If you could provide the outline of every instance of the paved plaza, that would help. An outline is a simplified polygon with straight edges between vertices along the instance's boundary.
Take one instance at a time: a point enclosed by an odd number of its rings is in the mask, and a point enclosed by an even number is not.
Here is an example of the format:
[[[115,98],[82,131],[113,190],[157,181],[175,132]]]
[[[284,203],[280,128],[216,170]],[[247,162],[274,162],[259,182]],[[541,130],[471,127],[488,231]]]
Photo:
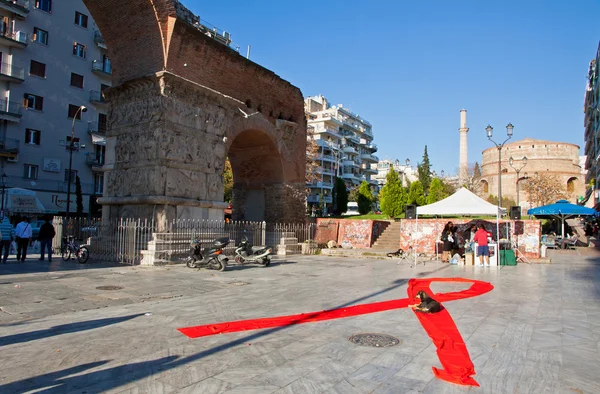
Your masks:
[[[51,263],[32,260],[28,263],[0,265],[0,393],[42,392],[47,393],[322,393],[570,393],[600,393],[600,254],[592,248],[573,251],[553,251],[552,264],[521,264],[503,269],[456,266],[433,262],[413,268],[390,260],[346,259],[321,256],[296,256],[273,262],[272,267],[242,266],[223,272],[191,270],[182,266],[147,268],[92,263],[81,265],[56,259]],[[492,282],[495,288],[486,295],[445,303],[467,344],[481,388],[460,386],[434,379],[431,366],[440,366],[433,344],[411,310],[403,309],[302,325],[189,339],[175,329],[182,327],[235,320],[294,314],[406,297],[407,280],[414,277],[463,277]],[[392,335],[400,340],[399,345],[383,348],[359,346],[347,340],[351,335],[365,332]],[[434,292],[461,290],[469,285],[432,284]]]

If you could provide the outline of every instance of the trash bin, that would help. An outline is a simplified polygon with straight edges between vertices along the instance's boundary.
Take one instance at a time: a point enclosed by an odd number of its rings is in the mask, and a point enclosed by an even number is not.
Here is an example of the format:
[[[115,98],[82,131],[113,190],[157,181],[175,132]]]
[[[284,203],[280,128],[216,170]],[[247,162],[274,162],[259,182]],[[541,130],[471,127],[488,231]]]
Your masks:
[[[499,265],[506,266],[516,266],[517,264],[515,254],[513,250],[500,250],[499,253],[499,259],[500,257]]]
[[[542,244],[540,249],[541,257],[544,258],[546,257],[547,251],[547,246],[543,244]]]

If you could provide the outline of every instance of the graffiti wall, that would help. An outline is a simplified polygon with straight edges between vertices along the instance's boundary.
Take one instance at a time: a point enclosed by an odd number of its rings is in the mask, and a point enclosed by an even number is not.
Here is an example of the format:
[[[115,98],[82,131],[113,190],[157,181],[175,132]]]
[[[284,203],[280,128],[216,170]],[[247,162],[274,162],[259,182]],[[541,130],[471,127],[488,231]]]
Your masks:
[[[390,223],[387,221],[363,220],[341,219],[329,219],[323,218],[317,220],[315,239],[319,244],[325,244],[332,239],[340,246],[346,248],[370,248],[379,236],[380,236]]]

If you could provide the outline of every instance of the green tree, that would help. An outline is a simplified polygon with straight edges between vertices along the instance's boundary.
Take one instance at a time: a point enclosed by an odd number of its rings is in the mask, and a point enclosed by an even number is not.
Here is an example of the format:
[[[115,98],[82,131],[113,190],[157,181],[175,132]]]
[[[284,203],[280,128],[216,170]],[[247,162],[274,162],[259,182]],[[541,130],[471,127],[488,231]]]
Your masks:
[[[456,187],[450,184],[443,180],[441,180],[442,185],[444,194],[447,196],[449,196],[455,193],[456,191]]]
[[[396,171],[390,170],[386,177],[386,183],[380,193],[380,204],[382,212],[392,218],[399,217],[404,212],[407,198],[406,192],[400,180]]]
[[[334,196],[334,214],[339,214],[347,211],[348,197],[348,192],[344,180],[336,176],[333,190]]]
[[[415,204],[419,206],[425,205],[425,201],[424,190],[423,186],[420,180],[417,180],[411,183],[408,195],[408,204]]]
[[[83,207],[83,197],[81,183],[80,178],[77,174],[75,181],[75,186],[76,188],[75,192],[76,196],[76,211],[78,216],[82,216],[84,208]]]
[[[473,170],[473,178],[478,179],[480,178],[482,174],[481,175],[481,170],[479,165],[476,161]]]
[[[427,204],[431,204],[441,200],[449,196],[444,192],[444,186],[442,181],[438,178],[434,178],[431,183],[429,193],[426,199]]]
[[[431,183],[431,165],[429,159],[426,145],[424,151],[423,159],[422,163],[418,164],[418,179],[421,183],[423,191],[428,191]]]
[[[228,158],[226,158],[224,172],[223,171],[224,194],[224,201],[230,203],[232,202],[233,182],[233,176],[231,164]]]
[[[353,202],[358,202],[359,194],[359,187],[354,187],[350,189],[348,196],[348,201]]]
[[[358,189],[358,196],[357,200],[359,213],[362,215],[369,213],[371,211],[373,200],[373,195],[369,183],[363,180],[360,185]]]
[[[516,206],[516,201],[513,199],[509,197],[502,197],[502,207],[508,210],[512,206]],[[496,205],[498,204],[498,196],[493,196],[495,195],[490,194],[487,200],[490,203]]]

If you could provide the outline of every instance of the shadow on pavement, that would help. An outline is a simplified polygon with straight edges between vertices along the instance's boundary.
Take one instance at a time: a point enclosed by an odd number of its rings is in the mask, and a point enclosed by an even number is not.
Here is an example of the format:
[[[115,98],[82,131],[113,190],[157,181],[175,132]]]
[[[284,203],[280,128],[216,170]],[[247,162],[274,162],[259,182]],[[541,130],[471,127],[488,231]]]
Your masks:
[[[94,329],[111,325],[127,321],[145,314],[135,314],[131,315],[113,318],[108,318],[86,321],[55,326],[48,329],[34,331],[6,336],[0,338],[0,346],[4,346],[21,343],[66,334]]]
[[[91,262],[91,260],[84,264],[72,261],[64,262],[60,256],[56,256],[59,258],[54,257],[52,262],[36,260],[37,258],[25,261],[25,263],[16,262],[16,260],[11,261],[7,264],[0,264],[0,275],[26,274],[31,273],[38,273],[77,270],[84,270],[108,268],[119,267],[130,267],[132,266],[117,263],[103,262]]]
[[[293,326],[282,326],[276,328],[260,330],[251,334],[206,350],[196,354],[182,358],[177,355],[165,357],[151,361],[132,363],[76,376],[70,376],[79,371],[92,368],[109,362],[108,360],[83,365],[6,384],[0,386],[0,392],[15,393],[37,390],[46,393],[62,393],[77,390],[84,392],[104,392],[148,377],[158,372],[164,372],[226,350],[287,329]],[[391,286],[374,293],[353,300],[330,309],[336,309],[349,306],[400,287],[408,283],[409,279],[402,279],[394,280]],[[415,275],[417,277],[423,277],[448,267],[444,266],[429,272],[422,272]],[[307,319],[313,316],[313,314],[307,314]]]

